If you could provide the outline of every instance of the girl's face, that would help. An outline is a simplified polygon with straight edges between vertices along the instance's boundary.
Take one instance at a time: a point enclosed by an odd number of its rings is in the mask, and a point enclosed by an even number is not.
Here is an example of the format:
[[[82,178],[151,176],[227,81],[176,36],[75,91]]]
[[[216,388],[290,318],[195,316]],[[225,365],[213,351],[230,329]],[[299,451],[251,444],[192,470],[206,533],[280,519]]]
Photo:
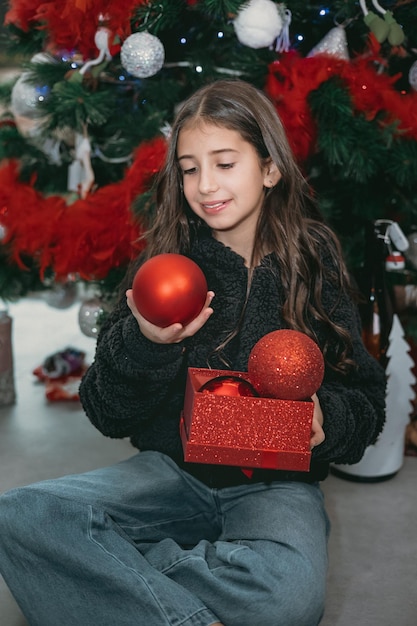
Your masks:
[[[177,145],[177,158],[183,174],[183,183],[184,195],[192,211],[210,227],[215,237],[226,245],[236,248],[235,242],[252,246],[257,222],[264,201],[265,187],[273,187],[281,177],[276,165],[271,162],[265,164],[261,163],[255,148],[241,137],[240,132],[209,124],[203,123],[196,126],[184,127],[179,133]]]

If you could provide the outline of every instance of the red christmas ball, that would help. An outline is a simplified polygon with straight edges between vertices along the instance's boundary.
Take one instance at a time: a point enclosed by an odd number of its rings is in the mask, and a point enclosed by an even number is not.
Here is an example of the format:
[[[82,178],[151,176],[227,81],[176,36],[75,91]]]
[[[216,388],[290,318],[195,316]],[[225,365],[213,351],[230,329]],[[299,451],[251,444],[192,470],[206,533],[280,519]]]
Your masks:
[[[211,393],[218,395],[237,397],[257,397],[258,393],[248,381],[237,376],[227,375],[218,376],[209,380],[200,387],[199,391],[205,393]]]
[[[178,322],[185,325],[192,321],[202,311],[207,295],[207,282],[203,272],[195,262],[183,255],[171,253],[165,253],[150,258],[139,268],[134,278],[132,286],[134,302],[140,314],[153,324],[159,327],[165,327]]]
[[[324,374],[324,359],[321,351],[317,344],[305,334],[294,330],[278,330],[267,334],[256,343],[250,354],[248,364],[248,372],[250,380],[261,396],[290,400],[305,400],[311,397],[321,385]]]

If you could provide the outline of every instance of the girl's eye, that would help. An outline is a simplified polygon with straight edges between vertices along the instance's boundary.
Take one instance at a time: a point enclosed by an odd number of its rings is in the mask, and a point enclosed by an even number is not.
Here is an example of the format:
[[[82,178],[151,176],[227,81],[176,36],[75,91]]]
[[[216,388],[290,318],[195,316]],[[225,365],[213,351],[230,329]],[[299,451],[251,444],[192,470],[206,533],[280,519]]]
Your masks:
[[[234,167],[234,163],[220,163],[219,166],[222,169],[230,169]]]
[[[182,171],[183,176],[193,174],[197,171],[195,167],[187,169],[186,169]]]

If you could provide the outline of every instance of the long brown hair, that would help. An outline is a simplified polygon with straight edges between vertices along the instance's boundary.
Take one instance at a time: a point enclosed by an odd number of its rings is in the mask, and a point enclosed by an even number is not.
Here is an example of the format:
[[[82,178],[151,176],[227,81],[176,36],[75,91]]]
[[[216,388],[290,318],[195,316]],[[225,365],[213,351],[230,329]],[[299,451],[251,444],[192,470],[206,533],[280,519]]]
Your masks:
[[[336,370],[345,371],[352,363],[348,356],[351,345],[349,334],[331,320],[322,303],[322,288],[325,280],[332,280],[339,286],[340,294],[349,289],[349,279],[339,242],[332,230],[325,224],[315,203],[311,189],[297,165],[278,114],[268,97],[261,91],[241,80],[219,80],[196,91],[181,107],[173,124],[165,163],[158,177],[156,187],[156,214],[151,226],[144,236],[146,242],[145,259],[163,252],[188,253],[195,237],[204,225],[191,210],[182,192],[182,176],[177,159],[177,142],[180,131],[187,125],[201,121],[239,132],[243,139],[255,147],[261,163],[271,159],[276,165],[281,175],[279,183],[267,192],[258,222],[252,259],[252,268],[268,252],[273,251],[277,259],[286,298],[281,312],[288,327],[305,333],[317,340],[308,322],[313,317],[329,328],[333,344],[338,344]],[[332,270],[323,264],[320,254],[324,242],[332,257]],[[325,354],[329,345],[321,346]]]

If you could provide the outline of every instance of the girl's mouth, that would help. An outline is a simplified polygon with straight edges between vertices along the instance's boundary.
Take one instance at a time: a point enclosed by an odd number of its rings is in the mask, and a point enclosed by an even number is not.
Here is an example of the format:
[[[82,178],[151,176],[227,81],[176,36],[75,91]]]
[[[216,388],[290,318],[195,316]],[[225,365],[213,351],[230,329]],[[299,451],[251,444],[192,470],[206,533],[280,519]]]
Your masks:
[[[223,209],[228,203],[230,201],[220,201],[218,202],[202,203],[201,205],[203,209],[206,213],[216,213]]]

